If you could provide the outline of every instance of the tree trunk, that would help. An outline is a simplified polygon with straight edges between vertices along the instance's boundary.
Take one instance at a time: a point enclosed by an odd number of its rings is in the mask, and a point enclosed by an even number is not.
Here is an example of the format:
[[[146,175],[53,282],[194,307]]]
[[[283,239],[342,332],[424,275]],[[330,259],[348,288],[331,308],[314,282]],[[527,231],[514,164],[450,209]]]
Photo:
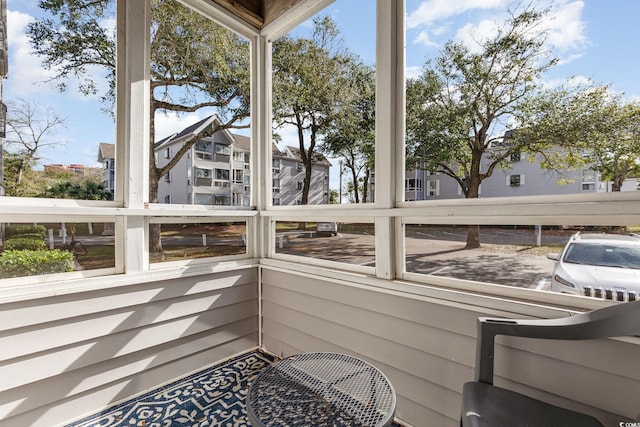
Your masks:
[[[150,144],[151,146],[149,152],[149,203],[158,203],[158,189],[160,177],[159,172],[155,162],[155,155],[153,142],[155,133],[155,122],[154,118],[155,114],[155,108],[152,109],[150,124]],[[164,259],[161,237],[161,224],[149,224],[149,248],[150,254],[158,256]],[[154,105],[152,98],[152,106]]]
[[[351,167],[350,167],[352,174],[354,197],[355,202],[356,204],[360,203],[359,191],[357,179],[357,174],[355,168]]]
[[[304,166],[305,168],[305,176],[303,182],[303,189],[301,205],[308,205],[308,200],[311,183],[312,171],[312,166],[311,162],[305,162]],[[310,159],[312,153],[308,152],[308,158]]]
[[[368,198],[369,184],[370,170],[366,168],[363,181],[363,195],[362,202],[367,204]]]
[[[467,228],[467,237],[466,242],[465,249],[474,249],[480,247],[480,231],[478,225],[468,225]]]
[[[23,171],[24,171],[26,162],[22,159],[19,160],[16,173],[15,183],[16,185],[20,185],[22,181]]]
[[[472,159],[468,181],[468,187],[466,195],[466,198],[479,198],[479,190],[481,182],[480,175],[480,162],[482,158],[482,152],[478,151],[474,151],[472,154]],[[469,225],[467,228],[467,237],[465,249],[473,249],[480,248],[480,240],[479,225]]]
[[[150,253],[159,256],[163,259],[163,249],[161,239],[161,224],[149,224],[149,249]],[[150,203],[157,203],[158,199],[158,182],[159,180],[157,171],[153,162],[150,167],[149,181]]]
[[[629,172],[629,167],[627,162],[623,162],[623,164],[619,167],[614,169],[614,175],[612,183],[612,191],[617,192],[621,191],[622,186]]]

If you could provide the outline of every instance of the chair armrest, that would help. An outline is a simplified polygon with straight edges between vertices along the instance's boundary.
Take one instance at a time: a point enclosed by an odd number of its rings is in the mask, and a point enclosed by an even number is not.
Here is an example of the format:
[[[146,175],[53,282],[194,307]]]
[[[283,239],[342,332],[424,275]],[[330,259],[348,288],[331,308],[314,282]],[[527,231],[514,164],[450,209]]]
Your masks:
[[[640,301],[617,304],[590,312],[557,319],[529,320],[520,320],[493,318],[478,318],[475,380],[493,385],[494,355],[495,336],[501,335],[531,338],[565,340],[584,340],[611,337],[640,335]]]

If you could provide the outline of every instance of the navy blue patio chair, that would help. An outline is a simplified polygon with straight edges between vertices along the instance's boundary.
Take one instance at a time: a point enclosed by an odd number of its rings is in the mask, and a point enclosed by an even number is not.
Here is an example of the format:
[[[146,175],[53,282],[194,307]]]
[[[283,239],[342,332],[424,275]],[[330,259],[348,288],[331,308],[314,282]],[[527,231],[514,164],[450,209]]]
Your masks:
[[[549,426],[578,427],[603,426],[595,417],[550,404],[516,392],[493,385],[495,336],[500,335],[544,339],[563,340],[586,340],[613,337],[640,335],[640,300],[635,302],[621,303],[593,311],[559,319],[529,320],[517,320],[497,318],[479,318],[476,354],[475,381],[466,383],[463,387],[461,417],[460,426],[465,427],[488,427]]]

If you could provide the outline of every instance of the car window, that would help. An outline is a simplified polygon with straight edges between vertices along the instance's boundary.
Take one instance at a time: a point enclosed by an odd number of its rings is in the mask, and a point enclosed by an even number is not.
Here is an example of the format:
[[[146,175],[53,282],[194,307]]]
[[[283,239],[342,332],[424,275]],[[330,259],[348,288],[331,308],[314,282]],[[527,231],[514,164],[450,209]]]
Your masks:
[[[569,263],[585,264],[626,268],[640,269],[640,246],[622,245],[584,244],[574,243],[569,246],[563,261]]]

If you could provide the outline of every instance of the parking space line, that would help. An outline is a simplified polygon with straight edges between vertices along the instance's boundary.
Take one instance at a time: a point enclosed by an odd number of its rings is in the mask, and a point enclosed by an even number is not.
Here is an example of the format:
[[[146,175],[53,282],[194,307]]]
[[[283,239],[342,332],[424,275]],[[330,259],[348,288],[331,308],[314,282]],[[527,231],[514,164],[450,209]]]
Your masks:
[[[542,278],[538,283],[536,290],[541,290],[544,286],[546,283],[546,279]]]
[[[429,273],[427,274],[429,275],[433,275],[441,272],[446,270],[450,268],[449,266],[446,266]]]
[[[416,232],[416,234],[430,237],[435,237],[435,235],[427,233],[421,232]]]

